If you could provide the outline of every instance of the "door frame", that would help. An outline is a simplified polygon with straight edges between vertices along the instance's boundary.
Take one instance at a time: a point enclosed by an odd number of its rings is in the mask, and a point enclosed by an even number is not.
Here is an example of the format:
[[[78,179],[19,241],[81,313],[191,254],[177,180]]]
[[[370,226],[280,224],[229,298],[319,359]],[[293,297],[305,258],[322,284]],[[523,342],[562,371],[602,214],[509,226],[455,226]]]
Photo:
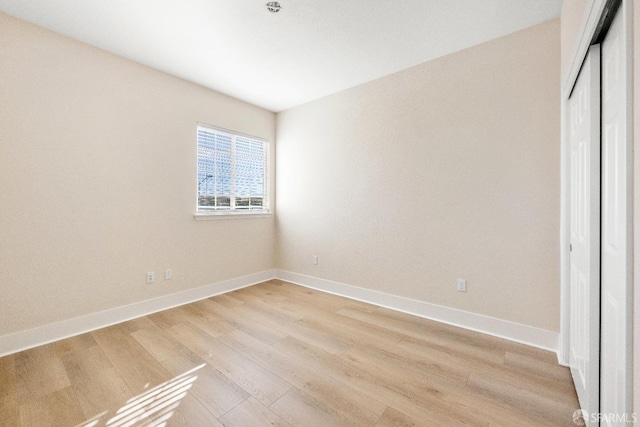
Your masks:
[[[602,22],[614,1],[610,0],[591,0],[591,6],[585,18],[578,43],[573,53],[570,68],[561,90],[561,206],[560,229],[561,305],[560,328],[560,341],[558,347],[558,362],[568,367],[569,357],[569,248],[570,239],[569,196],[569,147],[567,130],[568,100],[587,54],[590,44],[603,36]],[[627,41],[627,49],[625,53],[627,58],[627,132],[626,136],[627,176],[627,249],[629,256],[626,270],[627,286],[629,299],[627,303],[632,314],[633,295],[632,291],[633,281],[633,124],[633,44],[633,0],[621,0],[618,12],[624,21]],[[632,355],[633,342],[631,336],[632,318],[629,322],[627,354]],[[632,366],[628,366],[629,374]],[[632,390],[628,390],[628,398]]]

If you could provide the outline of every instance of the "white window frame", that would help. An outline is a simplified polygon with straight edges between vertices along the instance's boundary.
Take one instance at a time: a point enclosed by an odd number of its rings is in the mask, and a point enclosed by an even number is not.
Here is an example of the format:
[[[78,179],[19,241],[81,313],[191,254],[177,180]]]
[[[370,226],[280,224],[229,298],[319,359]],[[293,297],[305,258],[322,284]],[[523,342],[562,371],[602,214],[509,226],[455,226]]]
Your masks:
[[[196,211],[193,217],[197,220],[241,218],[254,218],[271,216],[270,203],[270,187],[269,183],[270,161],[270,143],[266,139],[198,122],[196,129],[196,150],[198,153],[199,143],[198,131],[202,128],[215,133],[227,136],[231,139],[231,198],[229,207],[203,207],[199,205],[200,189],[200,167],[198,163],[198,154],[196,154]],[[264,157],[263,207],[235,207],[236,196],[235,191],[236,159],[237,155],[236,150],[236,140],[238,137],[260,142],[264,145]]]

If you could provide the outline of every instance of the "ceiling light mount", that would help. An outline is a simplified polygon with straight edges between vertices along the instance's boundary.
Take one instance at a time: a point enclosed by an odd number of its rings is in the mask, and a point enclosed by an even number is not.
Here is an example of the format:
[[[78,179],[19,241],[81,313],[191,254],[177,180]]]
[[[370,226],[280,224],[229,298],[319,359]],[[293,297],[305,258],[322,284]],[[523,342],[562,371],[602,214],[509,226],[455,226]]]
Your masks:
[[[266,4],[267,10],[268,10],[273,13],[276,13],[280,11],[281,10],[281,6],[279,2],[275,1],[271,1]]]

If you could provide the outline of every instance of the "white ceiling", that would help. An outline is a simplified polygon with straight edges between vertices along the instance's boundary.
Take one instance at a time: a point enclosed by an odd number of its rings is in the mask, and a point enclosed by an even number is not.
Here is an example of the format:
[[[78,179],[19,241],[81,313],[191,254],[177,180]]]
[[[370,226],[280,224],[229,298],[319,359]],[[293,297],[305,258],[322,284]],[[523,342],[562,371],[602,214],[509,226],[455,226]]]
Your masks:
[[[318,98],[557,17],[560,13],[563,0],[404,0],[396,1],[374,0],[280,0],[282,10],[275,14],[268,12],[265,5],[268,0],[0,0],[1,11],[146,65],[276,112],[281,111]]]

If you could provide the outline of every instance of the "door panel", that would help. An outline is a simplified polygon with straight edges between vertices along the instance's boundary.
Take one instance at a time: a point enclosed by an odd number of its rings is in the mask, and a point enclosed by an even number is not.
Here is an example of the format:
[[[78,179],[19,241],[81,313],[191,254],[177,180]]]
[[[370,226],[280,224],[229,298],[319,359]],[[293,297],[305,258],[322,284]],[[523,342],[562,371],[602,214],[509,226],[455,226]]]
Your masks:
[[[601,312],[601,413],[606,414],[615,414],[615,417],[603,417],[602,426],[625,425],[625,414],[630,414],[630,375],[625,375],[631,371],[630,315],[628,305],[631,301],[627,277],[628,252],[627,247],[627,133],[626,129],[627,115],[626,65],[625,60],[626,44],[622,14],[618,11],[602,45],[602,215],[601,290],[602,301]]]
[[[569,108],[570,184],[570,238],[571,250],[569,259],[570,277],[570,318],[569,361],[581,407],[589,413],[599,413],[600,277],[600,88],[600,46],[596,45],[591,47],[568,103]]]

